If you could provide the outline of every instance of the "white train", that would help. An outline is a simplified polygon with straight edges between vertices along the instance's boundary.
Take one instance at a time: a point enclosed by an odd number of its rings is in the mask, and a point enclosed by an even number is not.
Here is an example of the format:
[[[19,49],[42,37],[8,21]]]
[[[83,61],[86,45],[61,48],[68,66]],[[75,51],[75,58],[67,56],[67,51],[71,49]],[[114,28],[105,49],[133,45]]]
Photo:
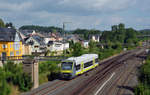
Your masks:
[[[61,67],[61,74],[62,78],[72,79],[74,77],[80,74],[84,74],[83,73],[88,71],[96,67],[96,65],[97,67],[99,63],[98,58],[98,54],[83,54],[82,56],[76,57],[71,57],[63,61],[62,60]]]

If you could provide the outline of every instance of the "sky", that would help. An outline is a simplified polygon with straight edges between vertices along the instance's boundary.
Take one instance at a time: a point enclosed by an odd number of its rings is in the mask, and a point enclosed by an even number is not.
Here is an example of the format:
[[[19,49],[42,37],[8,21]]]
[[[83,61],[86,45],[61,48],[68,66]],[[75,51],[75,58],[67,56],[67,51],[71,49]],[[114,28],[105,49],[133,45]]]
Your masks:
[[[49,26],[53,26],[62,27],[63,22],[67,22],[65,24],[65,29],[67,30],[71,30],[79,28],[106,30],[110,30],[112,25],[117,25],[115,24],[123,23],[128,27],[133,27],[133,28],[138,30],[143,29],[150,29],[150,8],[149,3],[150,5],[150,0],[0,0],[0,18],[1,18],[6,22],[11,22],[18,28],[24,25],[32,25]]]

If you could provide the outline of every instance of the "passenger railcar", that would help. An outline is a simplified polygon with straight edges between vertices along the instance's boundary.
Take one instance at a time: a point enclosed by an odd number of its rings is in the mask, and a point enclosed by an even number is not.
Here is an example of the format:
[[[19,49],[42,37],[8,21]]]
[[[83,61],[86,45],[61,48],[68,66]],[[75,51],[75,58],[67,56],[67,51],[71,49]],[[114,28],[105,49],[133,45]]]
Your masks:
[[[61,74],[62,78],[71,79],[78,75],[83,74],[83,73],[88,71],[96,67],[96,65],[97,67],[99,63],[98,60],[98,55],[96,54],[83,54],[82,56],[76,57],[71,57],[63,61],[62,60],[61,67]]]

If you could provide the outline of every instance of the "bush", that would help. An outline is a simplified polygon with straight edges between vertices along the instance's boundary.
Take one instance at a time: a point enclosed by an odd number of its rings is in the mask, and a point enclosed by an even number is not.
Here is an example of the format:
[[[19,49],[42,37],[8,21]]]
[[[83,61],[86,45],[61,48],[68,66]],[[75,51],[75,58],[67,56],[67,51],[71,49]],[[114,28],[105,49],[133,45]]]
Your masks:
[[[45,61],[47,62],[43,62],[39,64],[39,69],[40,77],[43,77],[41,78],[40,79],[40,84],[41,84],[48,81],[48,80],[51,81],[55,79],[58,79],[59,78],[60,68],[58,67],[58,63],[59,63],[61,62],[51,61]]]
[[[30,90],[30,89],[32,86],[31,77],[27,74],[24,73],[22,69],[22,64],[14,64],[13,62],[9,61],[10,62],[6,62],[8,63],[4,65],[4,71],[6,74],[6,81],[9,83],[13,83],[13,84],[18,86],[21,91],[26,91]]]
[[[140,74],[139,79],[140,83],[135,89],[135,95],[150,95],[150,61],[149,56],[146,61],[146,65],[145,63],[140,69]]]
[[[9,85],[6,80],[6,74],[2,68],[0,68],[0,95],[9,95],[11,91]]]

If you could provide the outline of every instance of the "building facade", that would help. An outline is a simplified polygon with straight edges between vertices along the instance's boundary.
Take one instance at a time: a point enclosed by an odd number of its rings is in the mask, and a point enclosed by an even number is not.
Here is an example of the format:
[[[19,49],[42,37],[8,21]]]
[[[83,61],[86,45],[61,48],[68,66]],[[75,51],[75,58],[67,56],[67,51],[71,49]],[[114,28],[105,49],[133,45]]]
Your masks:
[[[22,49],[22,42],[20,37],[19,32],[14,29],[4,28],[0,28],[0,55],[1,57],[8,56],[22,56],[22,52],[23,54]]]

